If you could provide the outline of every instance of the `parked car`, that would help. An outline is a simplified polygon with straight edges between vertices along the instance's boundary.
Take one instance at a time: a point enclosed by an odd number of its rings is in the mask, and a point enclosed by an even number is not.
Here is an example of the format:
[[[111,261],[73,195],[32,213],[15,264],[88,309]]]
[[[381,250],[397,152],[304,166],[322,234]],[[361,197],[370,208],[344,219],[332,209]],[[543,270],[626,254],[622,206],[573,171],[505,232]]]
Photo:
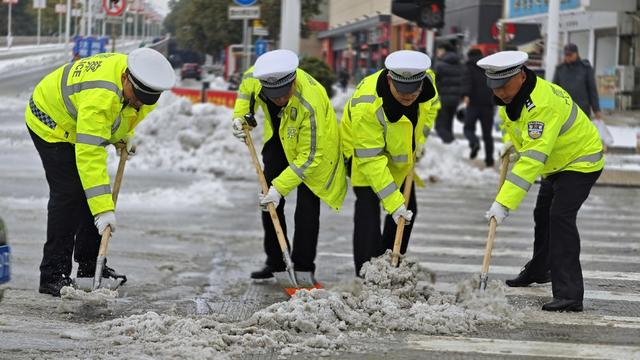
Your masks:
[[[199,81],[202,77],[202,67],[197,63],[184,63],[181,69],[181,79],[193,78]]]
[[[3,284],[8,283],[10,280],[11,268],[10,263],[11,265],[11,252],[10,248],[8,244],[5,225],[1,217],[0,220],[0,301],[2,300],[4,289]]]

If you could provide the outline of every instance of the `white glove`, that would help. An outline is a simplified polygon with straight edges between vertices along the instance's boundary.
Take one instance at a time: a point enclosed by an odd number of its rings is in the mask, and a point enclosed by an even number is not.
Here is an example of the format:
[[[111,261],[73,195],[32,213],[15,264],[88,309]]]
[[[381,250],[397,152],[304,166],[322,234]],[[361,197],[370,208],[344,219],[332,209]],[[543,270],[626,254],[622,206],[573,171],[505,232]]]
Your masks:
[[[128,135],[123,139],[125,142],[126,146],[126,150],[128,154],[128,158],[130,158],[136,155],[137,145],[137,141],[134,136],[135,135]]]
[[[496,219],[496,222],[499,226],[502,222],[509,214],[509,209],[501,204],[495,201],[494,201],[490,208],[485,214],[485,218],[489,221],[490,221],[492,217]]]
[[[413,212],[412,211],[407,209],[403,203],[398,209],[393,212],[392,217],[395,223],[398,224],[399,218],[402,217],[405,219],[405,225],[409,225],[411,221],[413,216]]]
[[[513,150],[513,145],[511,141],[506,141],[498,152],[499,157],[501,158],[505,156],[512,148]]]
[[[94,217],[94,223],[100,235],[102,235],[108,224],[111,228],[111,232],[115,232],[116,224],[116,219],[114,211],[107,211],[102,213],[98,214]]]
[[[266,195],[262,194],[258,195],[261,207],[263,211],[268,211],[267,207],[269,203],[273,203],[275,207],[277,207],[279,203],[282,196],[277,190],[274,186],[271,186],[268,191]]]
[[[246,135],[244,131],[244,127],[246,123],[244,119],[238,118],[234,118],[232,124],[233,135],[241,141],[245,143],[245,139]]]

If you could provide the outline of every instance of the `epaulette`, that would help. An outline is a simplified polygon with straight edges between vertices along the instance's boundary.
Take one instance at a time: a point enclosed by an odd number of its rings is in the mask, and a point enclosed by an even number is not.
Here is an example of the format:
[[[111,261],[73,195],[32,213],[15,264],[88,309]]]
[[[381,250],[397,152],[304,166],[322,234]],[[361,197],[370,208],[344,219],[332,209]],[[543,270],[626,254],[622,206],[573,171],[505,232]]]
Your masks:
[[[525,100],[525,105],[527,109],[530,112],[534,107],[535,109],[535,105],[532,101],[530,97]]]
[[[581,63],[586,66],[589,67],[591,67],[591,65],[588,59],[581,59]]]

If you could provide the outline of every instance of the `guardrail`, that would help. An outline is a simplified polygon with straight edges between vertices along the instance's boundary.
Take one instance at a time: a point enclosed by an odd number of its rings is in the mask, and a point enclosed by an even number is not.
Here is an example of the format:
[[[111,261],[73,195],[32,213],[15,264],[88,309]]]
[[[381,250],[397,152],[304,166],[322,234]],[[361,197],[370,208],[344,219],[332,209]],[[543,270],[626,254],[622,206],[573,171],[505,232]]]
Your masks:
[[[203,90],[180,88],[172,88],[171,91],[177,95],[189,98],[194,103],[199,103],[206,102],[230,108],[233,108],[238,94],[234,91],[214,90],[206,90],[203,94]]]

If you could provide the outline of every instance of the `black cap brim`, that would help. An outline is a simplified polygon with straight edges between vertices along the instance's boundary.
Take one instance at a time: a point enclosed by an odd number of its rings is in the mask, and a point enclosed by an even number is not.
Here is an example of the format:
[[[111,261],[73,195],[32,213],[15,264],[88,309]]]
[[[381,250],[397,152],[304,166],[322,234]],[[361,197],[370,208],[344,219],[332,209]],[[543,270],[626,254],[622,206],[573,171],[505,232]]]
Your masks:
[[[283,97],[289,94],[289,93],[291,89],[292,83],[289,83],[285,85],[280,87],[275,88],[271,88],[263,86],[262,85],[262,90],[267,97],[271,99],[275,99]]]
[[[487,78],[486,82],[488,87],[492,89],[503,87],[512,77],[508,77],[508,78],[499,79],[495,79]]]
[[[146,105],[151,105],[156,104],[161,94],[151,94],[143,92],[135,88],[133,88],[136,98]]]
[[[414,93],[419,89],[421,84],[422,84],[422,80],[415,82],[409,82],[411,83],[397,81],[392,78],[392,80],[396,89],[399,93],[406,94],[410,94]]]

